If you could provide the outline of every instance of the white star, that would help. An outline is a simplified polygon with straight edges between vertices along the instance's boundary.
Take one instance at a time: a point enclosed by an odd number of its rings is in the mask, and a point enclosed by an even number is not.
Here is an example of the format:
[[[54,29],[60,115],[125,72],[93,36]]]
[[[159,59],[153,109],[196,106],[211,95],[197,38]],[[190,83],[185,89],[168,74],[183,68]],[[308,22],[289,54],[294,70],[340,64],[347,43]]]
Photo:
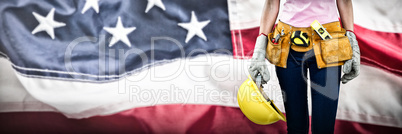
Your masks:
[[[210,23],[210,20],[199,22],[193,10],[192,12],[191,21],[188,23],[179,23],[178,25],[187,30],[189,30],[188,31],[185,42],[188,43],[188,41],[196,35],[201,38],[205,40],[206,41],[207,39],[202,29]]]
[[[86,2],[81,13],[84,14],[88,9],[92,7],[95,11],[97,13],[99,13],[99,6],[98,4],[99,0],[86,0]]]
[[[66,26],[66,24],[61,22],[58,22],[54,20],[54,14],[55,10],[56,9],[52,8],[49,13],[48,13],[46,17],[42,17],[44,16],[38,14],[38,13],[33,12],[34,17],[36,18],[39,23],[39,24],[32,32],[32,34],[35,34],[42,31],[46,31],[49,36],[53,39],[55,38],[54,32],[54,28],[58,28],[61,27]]]
[[[161,0],[148,0],[148,2],[145,12],[146,13],[154,6],[156,5],[157,6],[163,10],[165,11],[165,7]]]
[[[119,41],[121,41],[127,45],[129,47],[131,47],[131,44],[127,36],[129,33],[133,32],[136,28],[137,27],[132,27],[124,28],[122,22],[121,23],[121,18],[119,15],[117,23],[115,28],[108,27],[104,27],[103,29],[113,35],[112,39],[109,45],[109,47],[111,47],[116,43]]]

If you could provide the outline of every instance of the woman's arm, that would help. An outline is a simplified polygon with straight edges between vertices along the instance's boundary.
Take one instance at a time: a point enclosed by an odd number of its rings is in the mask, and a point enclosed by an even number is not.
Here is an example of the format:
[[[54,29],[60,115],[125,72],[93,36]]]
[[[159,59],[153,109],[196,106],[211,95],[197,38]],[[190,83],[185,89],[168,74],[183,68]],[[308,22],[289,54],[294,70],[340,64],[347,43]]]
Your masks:
[[[342,23],[343,27],[347,30],[353,31],[354,27],[353,12],[352,0],[337,0],[337,5],[340,16]]]
[[[341,19],[343,27],[347,30],[345,36],[347,36],[351,45],[353,52],[353,54],[352,59],[349,60],[344,63],[343,68],[344,75],[341,78],[342,83],[344,84],[355,78],[359,75],[360,71],[360,51],[359,46],[354,33],[353,32],[354,25],[353,16],[353,12],[352,1],[350,0],[337,0],[337,5]],[[351,32],[348,31],[353,31]]]
[[[260,34],[262,33],[266,35],[271,32],[277,18],[279,10],[280,4],[280,0],[266,0],[263,11],[261,19],[260,28]]]

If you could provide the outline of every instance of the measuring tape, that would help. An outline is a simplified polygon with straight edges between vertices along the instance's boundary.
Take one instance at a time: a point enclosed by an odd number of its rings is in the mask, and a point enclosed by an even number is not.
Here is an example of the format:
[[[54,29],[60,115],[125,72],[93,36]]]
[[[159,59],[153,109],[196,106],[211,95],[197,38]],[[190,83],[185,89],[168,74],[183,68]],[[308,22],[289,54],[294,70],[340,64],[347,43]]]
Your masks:
[[[296,31],[292,33],[291,37],[291,41],[294,45],[299,46],[308,47],[309,45],[309,39],[307,33],[300,31]]]

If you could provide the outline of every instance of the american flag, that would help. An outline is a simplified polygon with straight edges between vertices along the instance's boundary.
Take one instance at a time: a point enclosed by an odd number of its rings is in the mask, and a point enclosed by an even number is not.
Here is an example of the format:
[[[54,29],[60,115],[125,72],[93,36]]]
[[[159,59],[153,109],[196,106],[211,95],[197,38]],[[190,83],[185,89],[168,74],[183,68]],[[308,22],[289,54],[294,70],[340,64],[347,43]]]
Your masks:
[[[117,133],[286,133],[286,123],[282,121],[264,126],[254,124],[245,117],[238,107],[236,96],[238,88],[247,77],[248,58],[252,55],[257,34],[264,1],[234,0],[72,0],[0,0],[0,7],[0,88],[0,133],[83,133],[88,132]],[[362,54],[361,74],[358,78],[341,87],[335,133],[402,133],[402,54],[402,27],[400,1],[354,0],[355,30]],[[271,80],[263,89],[285,115],[281,92],[273,65],[269,65]]]
[[[127,75],[138,72],[142,69],[158,63],[171,61],[178,58],[194,57],[200,54],[217,53],[222,53],[221,49],[231,52],[231,41],[226,1],[173,1],[162,2],[161,0],[139,1],[92,0],[58,1],[19,1],[3,1],[1,7],[4,14],[1,28],[3,31],[0,51],[13,63],[13,67],[23,75],[31,77],[43,77],[55,79],[91,81],[95,82],[118,79]],[[17,5],[25,8],[9,8]]]

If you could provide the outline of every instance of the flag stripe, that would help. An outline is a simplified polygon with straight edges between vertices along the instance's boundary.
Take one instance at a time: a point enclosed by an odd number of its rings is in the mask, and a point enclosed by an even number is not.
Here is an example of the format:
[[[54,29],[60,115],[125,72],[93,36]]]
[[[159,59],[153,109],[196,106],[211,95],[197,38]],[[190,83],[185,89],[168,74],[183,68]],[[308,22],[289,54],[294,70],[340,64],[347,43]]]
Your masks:
[[[203,104],[233,106],[237,106],[236,96],[237,91],[241,84],[247,77],[245,69],[247,65],[247,60],[234,59],[231,55],[205,55],[192,58],[177,60],[177,61],[146,69],[138,73],[117,81],[101,83],[94,83],[74,81],[68,81],[51,78],[46,78],[30,77],[24,76],[19,73],[14,74],[11,67],[10,62],[5,59],[0,59],[2,65],[9,66],[2,71],[10,76],[14,76],[14,80],[19,81],[22,88],[36,99],[55,108],[70,117],[75,118],[82,118],[91,116],[108,114],[135,107],[139,107],[162,104],[172,104],[176,103],[183,104]],[[14,107],[4,103],[0,111],[9,110]],[[9,94],[13,92],[12,87],[1,89]],[[281,93],[276,82],[276,88],[271,92]],[[8,83],[4,81],[4,86]],[[278,96],[276,98],[280,99],[282,97]],[[273,69],[272,65],[269,69]],[[13,108],[18,108],[18,105]],[[16,99],[21,101],[22,99]]]
[[[0,133],[52,133],[56,132],[69,133],[92,133],[96,132],[107,133],[286,133],[286,123],[282,121],[269,125],[258,125],[253,123],[246,118],[238,108],[220,106],[198,105],[162,105],[132,109],[111,115],[103,116],[97,116],[79,120],[73,119],[69,119],[59,113],[49,112],[0,113]],[[388,127],[341,120],[336,120],[335,127],[335,134],[352,133],[402,133],[402,128]]]
[[[255,44],[255,37],[259,36],[258,35],[258,30],[255,28],[251,29],[237,30],[232,30],[232,41],[234,50],[233,51],[233,56],[236,58],[243,59],[247,59],[252,56],[254,48],[254,45],[249,45],[251,44]]]
[[[375,66],[381,68],[385,70],[393,73],[402,77],[402,38],[402,33],[391,33],[375,31],[370,30],[355,24],[355,31],[359,45],[360,46],[362,63],[365,64]]]
[[[401,117],[402,109],[402,95],[402,78],[394,74],[375,67],[365,65],[361,65],[360,75],[346,84],[341,84],[338,108],[337,118],[345,120],[361,122],[380,125],[393,126],[402,128],[402,115]]]
[[[362,27],[375,31],[385,32],[392,33],[402,33],[402,16],[399,14],[402,12],[402,8],[400,8],[402,5],[402,1],[398,0],[389,0],[385,1],[371,0],[354,0],[353,2],[353,6],[354,18],[355,24],[357,24]]]

